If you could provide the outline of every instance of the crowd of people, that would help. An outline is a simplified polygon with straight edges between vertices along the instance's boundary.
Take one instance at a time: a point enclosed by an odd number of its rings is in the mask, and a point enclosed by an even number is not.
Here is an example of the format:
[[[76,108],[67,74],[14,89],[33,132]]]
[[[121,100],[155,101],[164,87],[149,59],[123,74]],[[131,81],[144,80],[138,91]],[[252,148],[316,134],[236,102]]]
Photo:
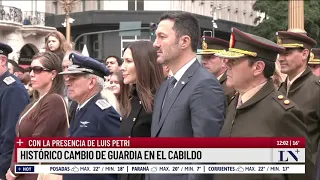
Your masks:
[[[160,17],[160,22],[156,31],[156,41],[134,41],[126,47],[121,58],[110,54],[103,64],[72,49],[61,32],[55,31],[47,35],[45,51],[37,54],[33,57],[30,67],[23,69],[14,61],[7,59],[13,49],[8,45],[0,42],[0,179],[15,180],[24,180],[49,179],[39,174],[15,174],[14,148],[15,137],[163,137],[304,137],[307,143],[305,156],[306,174],[300,174],[169,174],[68,174],[57,177],[67,180],[182,180],[190,179],[197,180],[254,180],[259,179],[274,180],[320,180],[320,173],[318,148],[320,136],[320,49],[314,47],[318,44],[305,34],[285,31],[276,32],[277,43],[232,27],[230,42],[214,37],[201,36],[199,24],[196,18],[191,13],[181,12],[177,13],[166,13]],[[197,60],[197,55],[202,56],[201,61]],[[200,43],[203,47],[197,52]]]

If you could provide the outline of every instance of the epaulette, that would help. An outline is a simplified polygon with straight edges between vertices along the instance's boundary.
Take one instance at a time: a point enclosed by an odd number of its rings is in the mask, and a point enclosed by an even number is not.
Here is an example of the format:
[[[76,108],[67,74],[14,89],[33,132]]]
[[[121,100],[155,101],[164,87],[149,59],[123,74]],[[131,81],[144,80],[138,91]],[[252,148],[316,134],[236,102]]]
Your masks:
[[[3,80],[7,85],[9,85],[16,81],[13,77],[9,76],[7,77]]]
[[[95,104],[102,110],[107,109],[108,108],[112,106],[108,103],[109,102],[104,99],[100,99],[98,100],[97,100]]]
[[[280,93],[276,93],[273,97],[274,100],[279,103],[281,107],[282,107],[286,110],[293,108],[295,105],[296,107],[296,104],[290,100]]]

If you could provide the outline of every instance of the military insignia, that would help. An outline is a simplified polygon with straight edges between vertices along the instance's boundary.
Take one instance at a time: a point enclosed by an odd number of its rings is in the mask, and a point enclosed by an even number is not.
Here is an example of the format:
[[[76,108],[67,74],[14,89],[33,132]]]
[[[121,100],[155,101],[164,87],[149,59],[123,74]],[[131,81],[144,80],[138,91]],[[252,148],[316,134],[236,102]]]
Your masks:
[[[310,52],[310,57],[309,61],[313,61],[314,57],[314,53]]]
[[[9,76],[7,77],[3,80],[7,85],[9,85],[16,81],[13,77]]]
[[[278,98],[280,100],[281,100],[285,97],[283,95],[279,95]]]
[[[80,121],[80,126],[78,127],[89,127],[87,125],[91,122],[85,121]]]
[[[206,42],[204,41],[206,40],[203,40],[202,45],[202,49],[205,50],[209,47],[208,46]]]
[[[112,106],[104,99],[100,99],[96,101],[96,105],[102,110],[106,109]]]
[[[290,104],[290,100],[285,100],[284,103],[286,105]]]
[[[229,45],[230,48],[234,48],[235,44],[235,40],[234,35],[235,34],[231,33]]]
[[[280,45],[282,44],[282,41],[280,37],[278,35],[277,38],[277,44]]]

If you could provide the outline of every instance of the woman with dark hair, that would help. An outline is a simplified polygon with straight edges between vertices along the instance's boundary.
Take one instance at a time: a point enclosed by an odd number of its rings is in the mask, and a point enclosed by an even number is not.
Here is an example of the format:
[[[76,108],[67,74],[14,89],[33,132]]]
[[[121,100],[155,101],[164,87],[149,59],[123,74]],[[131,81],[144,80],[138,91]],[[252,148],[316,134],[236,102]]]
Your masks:
[[[157,63],[157,54],[151,41],[137,41],[130,44],[125,48],[123,56],[123,63],[120,70],[123,72],[123,87],[120,87],[120,93],[119,97],[120,111],[122,116],[122,120],[120,130],[121,135],[127,137],[151,137],[151,127],[153,106],[154,98],[156,91],[160,86],[164,78],[162,66]],[[120,180],[144,180],[144,174],[121,174],[119,177]]]
[[[49,33],[45,39],[45,47],[46,51],[54,52],[54,53],[58,55],[61,61],[62,61],[64,56],[66,52],[71,51],[71,44],[68,44],[66,40],[64,35],[58,31],[54,31],[50,33]]]
[[[63,96],[64,83],[63,76],[58,76],[58,73],[62,71],[62,66],[61,62],[56,54],[51,52],[43,52],[45,53],[40,53],[34,56],[30,68],[31,83],[34,90],[33,102],[31,102],[21,114],[16,127],[16,137],[66,137],[69,125],[67,116],[67,112]],[[37,174],[14,174],[15,170],[14,153],[13,154],[12,163],[5,177],[9,180],[17,179],[18,180],[36,180],[38,176]]]

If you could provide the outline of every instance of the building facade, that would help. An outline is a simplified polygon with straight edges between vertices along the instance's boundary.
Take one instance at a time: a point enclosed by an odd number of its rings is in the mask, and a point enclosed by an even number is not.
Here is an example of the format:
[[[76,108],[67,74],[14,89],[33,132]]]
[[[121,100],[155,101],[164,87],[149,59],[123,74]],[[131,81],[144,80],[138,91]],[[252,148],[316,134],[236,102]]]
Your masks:
[[[236,27],[242,30],[247,30],[254,25],[254,19],[261,14],[252,11],[252,6],[255,1],[251,0],[241,1],[214,0],[210,1],[206,0],[165,0],[161,1],[141,0],[92,0],[88,1],[82,0],[78,0],[74,7],[71,17],[75,20],[71,25],[71,35],[73,40],[83,33],[111,30],[115,30],[120,28],[120,22],[137,21],[141,22],[141,27],[148,27],[149,23],[153,22],[157,23],[160,16],[163,12],[170,11],[185,11],[194,13],[200,22],[201,30],[207,35],[212,35],[224,39],[229,39],[231,27]],[[148,30],[143,30],[139,35],[123,36],[117,32],[111,32],[84,36],[78,39],[75,46],[77,51],[81,51],[84,45],[87,45],[90,56],[99,59],[103,59],[109,55],[116,55],[121,56],[123,48],[129,43],[136,40],[153,39]],[[65,20],[65,15],[57,0],[48,0],[46,3],[46,11],[48,14],[46,21],[47,25],[56,27],[60,31],[65,33],[65,27],[62,25]],[[213,28],[213,18],[217,26],[212,34]]]
[[[31,63],[31,59],[34,54],[38,53],[40,49],[44,48],[45,42],[45,38],[48,33],[57,29],[53,27],[49,27],[45,25],[45,1],[39,1],[35,0],[29,1],[0,1],[0,41],[8,44],[13,48],[13,52],[9,54],[9,59],[15,60],[21,65],[28,65]]]

